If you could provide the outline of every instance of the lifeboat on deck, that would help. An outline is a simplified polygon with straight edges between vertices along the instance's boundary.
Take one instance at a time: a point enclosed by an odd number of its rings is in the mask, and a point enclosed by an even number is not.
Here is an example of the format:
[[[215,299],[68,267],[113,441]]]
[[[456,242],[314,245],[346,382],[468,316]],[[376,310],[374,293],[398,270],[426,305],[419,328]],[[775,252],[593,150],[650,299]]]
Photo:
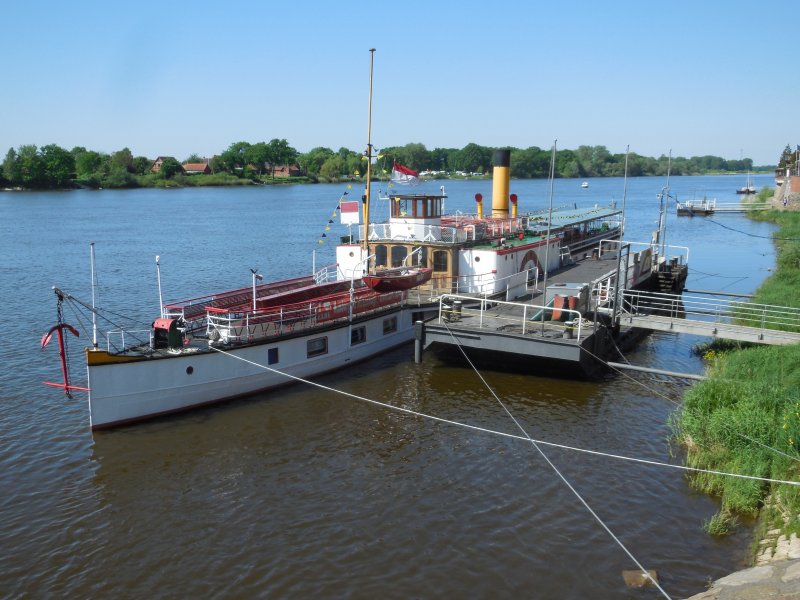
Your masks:
[[[430,280],[432,276],[432,268],[408,268],[402,267],[400,268],[390,269],[370,275],[366,275],[362,278],[365,285],[377,292],[383,293],[407,290],[423,284]]]

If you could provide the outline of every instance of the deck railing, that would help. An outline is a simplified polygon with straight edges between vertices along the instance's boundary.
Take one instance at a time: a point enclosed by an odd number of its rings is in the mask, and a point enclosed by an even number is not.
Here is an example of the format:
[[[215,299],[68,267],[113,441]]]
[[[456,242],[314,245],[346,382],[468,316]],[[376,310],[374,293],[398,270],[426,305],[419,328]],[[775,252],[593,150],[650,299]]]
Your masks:
[[[451,294],[442,297],[439,302],[438,324],[447,324],[461,322],[469,327],[498,329],[519,326],[522,335],[535,335],[544,329],[559,331],[562,336],[581,342],[585,320],[580,311],[556,307],[485,299],[476,300],[475,297]],[[500,311],[492,310],[498,306],[510,307],[508,310]]]
[[[770,329],[795,332],[800,332],[800,309],[791,307],[755,303],[738,300],[687,294],[677,295],[629,290],[623,292],[623,309],[632,314],[652,314],[671,319],[686,319],[718,323],[728,323],[761,329]]]

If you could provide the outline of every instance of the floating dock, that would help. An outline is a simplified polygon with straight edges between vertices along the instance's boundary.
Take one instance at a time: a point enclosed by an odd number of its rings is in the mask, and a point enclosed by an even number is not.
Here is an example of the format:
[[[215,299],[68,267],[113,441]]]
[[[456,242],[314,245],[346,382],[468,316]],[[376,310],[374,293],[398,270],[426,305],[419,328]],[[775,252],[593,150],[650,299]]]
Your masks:
[[[770,209],[771,207],[768,203],[760,202],[722,203],[717,203],[716,199],[704,199],[700,201],[693,200],[677,204],[677,216],[707,216],[719,213],[744,213],[752,211],[761,211]]]
[[[619,258],[616,252],[599,257],[597,252],[563,268],[548,277],[546,290],[536,284],[521,302],[452,294],[441,297],[439,315],[428,322],[417,322],[415,334],[415,359],[421,362],[423,351],[430,348],[445,359],[464,361],[464,353],[473,361],[544,374],[554,373],[588,377],[598,375],[606,369],[604,360],[617,353],[615,337],[620,331],[614,324],[613,302],[617,272],[639,273],[637,288],[658,289],[667,281],[671,289],[677,284],[681,290],[686,277],[687,265],[677,260],[660,262],[660,268],[649,269],[643,275],[639,270],[641,253],[636,253],[634,262],[629,251]]]

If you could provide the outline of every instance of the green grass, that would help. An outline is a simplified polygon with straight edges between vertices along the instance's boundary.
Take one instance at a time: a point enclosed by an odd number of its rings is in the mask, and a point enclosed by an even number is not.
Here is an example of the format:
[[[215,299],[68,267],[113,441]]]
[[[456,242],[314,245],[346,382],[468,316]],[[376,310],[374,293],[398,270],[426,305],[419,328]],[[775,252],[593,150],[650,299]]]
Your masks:
[[[709,379],[694,386],[685,394],[684,403],[672,420],[674,435],[687,447],[687,463],[693,467],[793,481],[800,479],[800,346],[759,346],[741,347],[734,344],[711,344],[700,349],[709,364]],[[718,536],[734,529],[737,515],[755,516],[769,493],[773,501],[761,517],[789,531],[800,532],[800,491],[797,486],[781,485],[769,486],[761,482],[708,474],[698,474],[690,478],[695,489],[720,497],[721,511],[704,524],[706,530]],[[753,302],[800,307],[800,213],[771,211],[751,215],[760,220],[775,221],[780,227],[777,238],[793,238],[778,242],[777,271],[757,291]]]

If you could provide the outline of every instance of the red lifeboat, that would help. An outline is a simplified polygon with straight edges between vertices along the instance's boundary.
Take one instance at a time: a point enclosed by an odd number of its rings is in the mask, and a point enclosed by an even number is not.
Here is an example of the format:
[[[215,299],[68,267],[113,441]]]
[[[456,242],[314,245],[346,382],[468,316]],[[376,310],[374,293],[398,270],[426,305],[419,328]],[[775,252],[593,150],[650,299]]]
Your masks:
[[[370,275],[363,276],[362,280],[367,286],[377,292],[383,293],[407,290],[423,284],[430,280],[432,276],[432,268],[396,268]]]

